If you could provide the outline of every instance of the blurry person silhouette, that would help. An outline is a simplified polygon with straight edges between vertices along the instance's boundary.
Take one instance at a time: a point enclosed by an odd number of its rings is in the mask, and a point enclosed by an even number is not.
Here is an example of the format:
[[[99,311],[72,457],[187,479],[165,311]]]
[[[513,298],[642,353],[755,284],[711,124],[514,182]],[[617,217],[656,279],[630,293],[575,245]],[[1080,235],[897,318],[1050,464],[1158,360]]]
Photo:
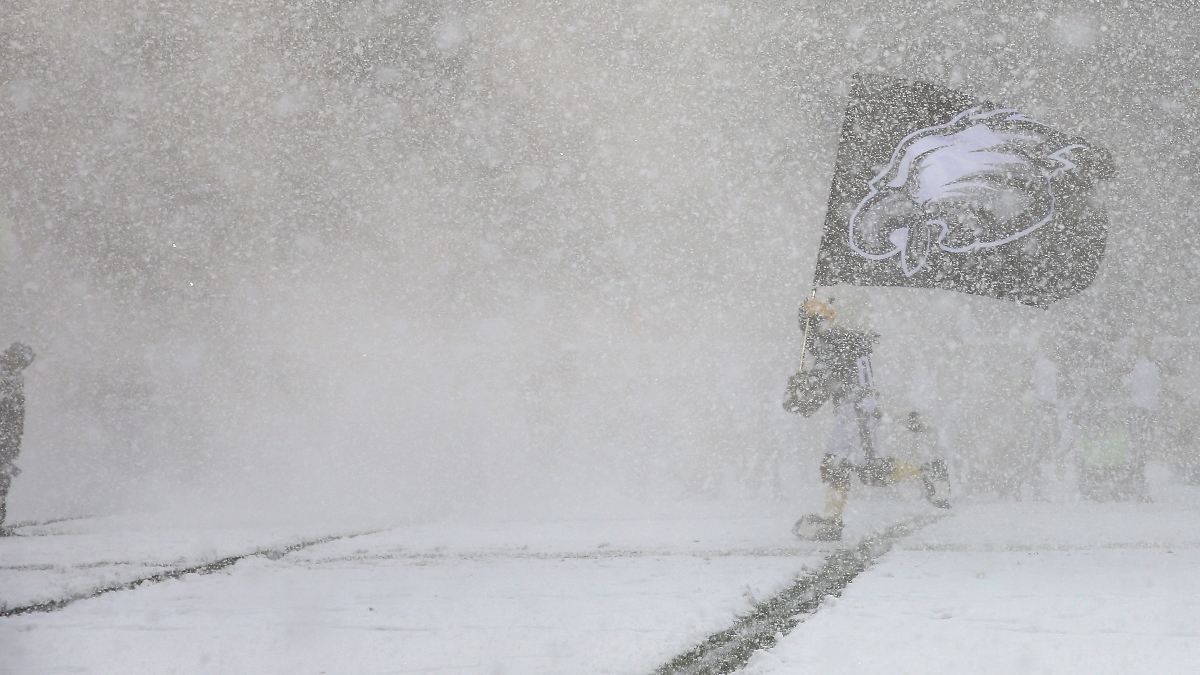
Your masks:
[[[784,409],[808,417],[815,413],[827,399],[832,401],[835,424],[820,465],[821,480],[826,486],[825,513],[803,516],[792,529],[799,538],[824,541],[840,540],[843,528],[843,514],[853,475],[867,486],[885,486],[904,481],[921,479],[926,487],[926,496],[936,507],[949,508],[949,484],[945,463],[938,459],[920,466],[891,457],[881,457],[878,448],[878,431],[881,414],[871,366],[871,356],[879,335],[869,331],[854,329],[844,325],[853,322],[853,304],[845,302],[834,308],[834,299],[822,300],[813,297],[802,307],[801,320],[815,322],[815,336],[812,341],[813,365],[790,377]],[[915,433],[921,433],[921,422],[917,415]]]
[[[922,483],[924,495],[929,502],[940,508],[949,508],[950,489],[947,470],[943,459],[938,456],[938,434],[936,429],[926,423],[918,411],[912,411],[907,414],[903,431],[898,435],[903,446],[896,448],[896,454],[908,461],[907,471],[901,471],[904,476],[919,477]],[[897,458],[897,468],[902,468],[905,462]],[[921,462],[916,471],[912,471],[913,462]]]
[[[1097,501],[1149,501],[1145,472],[1145,463],[1155,441],[1155,416],[1160,390],[1159,372],[1156,365],[1144,357],[1138,357],[1124,382],[1127,386],[1127,394],[1122,392],[1116,377],[1110,372],[1105,380],[1106,387],[1094,386],[1083,392],[1077,409],[1072,411],[1073,419],[1079,430],[1076,440],[1076,459],[1080,492],[1085,498]]]
[[[34,360],[34,353],[31,347],[16,341],[0,354],[0,533],[7,533],[2,527],[6,516],[6,498],[14,477],[20,473],[14,462],[19,454],[24,427],[25,405],[23,370]]]
[[[1158,422],[1157,411],[1161,385],[1158,365],[1144,356],[1138,356],[1128,377],[1130,395],[1129,426],[1135,476],[1132,487],[1139,492],[1139,498],[1147,498],[1145,478],[1145,462],[1158,448]]]

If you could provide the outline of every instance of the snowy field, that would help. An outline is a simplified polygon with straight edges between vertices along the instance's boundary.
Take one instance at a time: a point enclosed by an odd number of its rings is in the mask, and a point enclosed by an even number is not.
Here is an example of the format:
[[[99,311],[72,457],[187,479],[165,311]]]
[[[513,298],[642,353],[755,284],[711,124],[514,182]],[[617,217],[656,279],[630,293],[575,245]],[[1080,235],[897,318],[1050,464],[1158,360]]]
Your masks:
[[[757,654],[745,670],[747,675],[806,673],[977,673],[1014,675],[1032,673],[1196,673],[1200,655],[1200,509],[1186,492],[1173,504],[988,504],[969,507],[903,540],[878,565],[859,576],[840,598],[832,600],[772,649]]]
[[[72,602],[58,610],[0,617],[0,673],[650,673],[779,591],[801,572],[817,568],[834,549],[930,509],[908,500],[854,503],[843,544],[819,545],[794,541],[785,516],[412,525],[363,534],[172,528],[155,520],[131,518],[84,519],[18,529],[20,536],[0,539],[0,592],[9,610],[176,570],[226,561],[217,571],[188,574]],[[899,541],[891,551],[772,648],[754,655],[744,672],[754,674],[894,672],[898,673],[1191,672],[1200,654],[1200,500],[1192,488],[1177,487],[1167,498],[1148,504],[990,502],[969,505]]]
[[[791,517],[772,518],[581,521],[566,522],[412,526],[334,540],[282,555],[268,552],[311,539],[314,534],[211,530],[184,532],[131,519],[102,519],[20,528],[22,536],[0,539],[0,592],[9,608],[65,597],[94,588],[257,551],[267,551],[210,574],[195,574],[81,600],[57,611],[0,618],[0,673],[82,672],[495,673],[646,673],[719,629],[791,580],[802,568],[818,565],[832,547],[794,541],[789,533]],[[875,521],[863,517],[855,531],[860,537]]]
[[[1200,404],[1200,178],[1200,2],[835,1],[809,2],[290,0],[203,2],[4,0],[0,7],[0,355],[0,459],[13,535],[0,537],[0,675],[63,673],[665,675],[716,662],[755,675],[1200,672],[1200,486]],[[959,502],[948,514],[923,503],[913,484],[852,495],[842,543],[797,542],[791,524],[825,505],[819,465],[827,450],[854,450],[856,434],[886,458],[946,462]],[[1081,502],[1078,489],[1140,488],[1142,462],[1156,463],[1148,503]]]

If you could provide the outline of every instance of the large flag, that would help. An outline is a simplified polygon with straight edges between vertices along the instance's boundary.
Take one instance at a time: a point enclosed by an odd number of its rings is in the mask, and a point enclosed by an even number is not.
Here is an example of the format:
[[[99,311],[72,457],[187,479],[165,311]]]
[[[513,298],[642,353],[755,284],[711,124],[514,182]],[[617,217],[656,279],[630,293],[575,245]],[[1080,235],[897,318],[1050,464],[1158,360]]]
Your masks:
[[[1094,189],[1096,181],[1110,178],[1115,170],[1108,151],[1015,111],[928,83],[869,75],[855,75],[841,135],[814,281],[815,285],[899,286],[948,289],[1043,307],[1084,290],[1096,275],[1105,248],[1107,214]]]

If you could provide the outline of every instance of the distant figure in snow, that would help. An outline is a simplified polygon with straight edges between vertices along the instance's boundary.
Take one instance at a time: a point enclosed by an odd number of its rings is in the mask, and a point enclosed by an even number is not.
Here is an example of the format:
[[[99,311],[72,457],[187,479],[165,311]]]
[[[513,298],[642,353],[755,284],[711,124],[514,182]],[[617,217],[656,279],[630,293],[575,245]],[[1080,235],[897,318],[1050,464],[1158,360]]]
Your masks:
[[[1157,408],[1160,390],[1160,380],[1158,367],[1151,361],[1143,356],[1138,356],[1129,378],[1130,393],[1132,402],[1135,408],[1152,412]]]
[[[894,454],[907,460],[924,461],[935,461],[938,453],[938,431],[928,424],[918,411],[912,411],[907,414],[903,422],[902,428],[897,430],[889,437],[887,446]]]
[[[843,528],[842,516],[849,493],[852,476],[856,475],[864,485],[885,486],[904,481],[922,479],[927,497],[936,507],[949,508],[949,483],[944,461],[935,460],[919,466],[896,458],[879,456],[877,442],[880,413],[870,359],[878,335],[837,325],[832,297],[826,302],[813,298],[805,303],[801,317],[815,322],[816,329],[811,348],[815,361],[810,369],[803,370],[790,378],[784,408],[807,417],[815,413],[827,399],[832,399],[835,426],[827,444],[820,468],[821,481],[827,485],[824,515],[807,515],[797,522],[793,531],[799,537],[811,540],[840,540]],[[924,429],[918,415],[914,420],[914,433],[921,433]]]
[[[34,351],[28,346],[17,341],[0,354],[0,526],[2,526],[6,515],[6,498],[13,479],[20,472],[14,463],[19,453],[24,426],[25,408],[24,385],[22,371],[34,360]],[[6,532],[0,527],[0,534]]]
[[[1145,477],[1145,460],[1154,436],[1154,418],[1160,392],[1159,370],[1151,360],[1130,353],[1130,347],[1136,348],[1137,340],[1129,337],[1115,341],[1111,335],[1079,341],[1094,350],[1095,356],[1075,363],[1071,373],[1073,381],[1069,380],[1074,400],[1069,418],[1076,430],[1072,437],[1079,493],[1085,498],[1097,501],[1145,501],[1149,499]],[[1120,377],[1114,366],[1122,369],[1132,367],[1126,376]],[[1083,351],[1072,344],[1073,351]]]
[[[1155,449],[1157,418],[1157,411],[1161,386],[1159,368],[1155,363],[1144,356],[1138,356],[1132,370],[1128,377],[1130,396],[1129,426],[1130,432],[1132,462],[1135,474],[1134,488],[1140,498],[1146,499],[1145,489],[1144,467],[1147,456]]]

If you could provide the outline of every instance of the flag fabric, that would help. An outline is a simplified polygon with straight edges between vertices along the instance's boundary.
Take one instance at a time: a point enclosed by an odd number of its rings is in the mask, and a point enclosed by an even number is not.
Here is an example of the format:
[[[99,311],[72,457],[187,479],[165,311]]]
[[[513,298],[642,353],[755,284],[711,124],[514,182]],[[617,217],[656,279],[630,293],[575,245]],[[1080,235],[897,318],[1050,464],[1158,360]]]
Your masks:
[[[871,75],[855,75],[841,134],[814,281],[815,285],[898,286],[947,289],[1043,307],[1084,290],[1096,276],[1105,249],[1107,214],[1095,186],[1115,173],[1109,152],[1012,109],[975,99],[963,93],[928,83]]]

